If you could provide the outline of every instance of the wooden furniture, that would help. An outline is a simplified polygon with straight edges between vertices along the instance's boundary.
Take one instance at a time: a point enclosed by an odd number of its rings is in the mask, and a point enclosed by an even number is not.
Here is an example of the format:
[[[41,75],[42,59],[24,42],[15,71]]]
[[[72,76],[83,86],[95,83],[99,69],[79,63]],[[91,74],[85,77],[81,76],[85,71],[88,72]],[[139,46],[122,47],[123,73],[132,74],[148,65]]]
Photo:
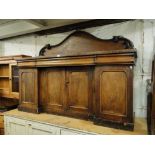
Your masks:
[[[147,114],[148,122],[148,129],[150,134],[155,134],[155,55],[152,62],[152,69],[151,84],[151,92],[147,95],[149,95],[148,104],[148,116]]]
[[[15,55],[13,56],[6,56],[0,57],[0,109],[3,108],[8,108],[16,106],[18,104],[19,96],[19,75],[18,68],[17,64],[16,59],[21,58],[28,57],[30,56],[22,55]]]
[[[134,131],[128,131],[106,127],[101,126],[97,125],[94,125],[93,122],[84,120],[78,120],[80,119],[66,117],[43,113],[39,114],[38,118],[38,114],[28,113],[20,111],[16,109],[4,113],[4,124],[5,134],[10,135],[22,135],[20,134],[27,135],[37,135],[42,134],[40,135],[56,134],[61,135],[65,134],[66,135],[70,135],[70,134],[74,135],[81,134],[79,135],[92,134],[113,135],[145,135],[147,134],[147,130],[146,119],[138,118],[135,119],[135,124]]]
[[[133,91],[132,93],[133,85],[133,67],[136,57],[136,49],[134,49],[133,44],[128,39],[121,37],[113,37],[113,39],[107,40],[103,40],[95,37],[85,32],[77,31],[70,35],[60,44],[53,46],[47,45],[41,49],[39,57],[20,59],[18,61],[20,81],[20,102],[18,109],[23,111],[36,113],[40,112],[44,112],[74,117],[87,119],[91,120],[97,124],[101,124],[119,128],[128,129],[133,130],[133,105],[132,101]]]
[[[146,86],[147,94],[147,125],[148,133],[150,136],[151,132],[151,116],[152,102],[152,82],[149,78],[146,82],[147,82],[147,88]]]
[[[0,135],[4,135],[4,117],[3,112],[0,112]]]

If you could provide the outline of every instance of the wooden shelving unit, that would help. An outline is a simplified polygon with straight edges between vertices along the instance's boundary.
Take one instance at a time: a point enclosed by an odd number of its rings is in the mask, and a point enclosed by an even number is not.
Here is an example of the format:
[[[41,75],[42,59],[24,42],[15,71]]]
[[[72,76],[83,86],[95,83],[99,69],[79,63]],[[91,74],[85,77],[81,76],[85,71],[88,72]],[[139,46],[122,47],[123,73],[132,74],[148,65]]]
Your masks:
[[[9,78],[9,76],[0,76],[0,78]]]
[[[0,96],[3,96],[8,97],[9,95],[9,64],[0,64]]]
[[[18,55],[14,56],[8,56],[0,57],[0,135],[5,133],[4,132],[3,112],[11,109],[16,108],[19,102],[19,74],[17,65],[17,61],[15,61],[19,58],[29,57],[31,56],[21,55]]]
[[[17,59],[26,57],[30,57],[31,56],[21,55],[16,55],[14,56],[8,56],[0,57],[0,109],[1,107],[4,108],[5,106],[10,107],[8,106],[13,106],[18,104],[19,96],[19,75],[17,63]]]

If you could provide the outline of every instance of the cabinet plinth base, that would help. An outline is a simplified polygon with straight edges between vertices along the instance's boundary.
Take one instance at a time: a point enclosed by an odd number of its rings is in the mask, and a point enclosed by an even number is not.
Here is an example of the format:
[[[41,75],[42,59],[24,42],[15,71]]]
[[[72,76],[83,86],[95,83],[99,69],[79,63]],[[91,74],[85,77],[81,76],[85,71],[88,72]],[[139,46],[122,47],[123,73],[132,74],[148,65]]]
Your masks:
[[[107,127],[115,128],[116,129],[120,129],[132,131],[134,130],[134,123],[126,123],[118,122],[110,121],[98,118],[95,118],[94,120],[94,124],[97,125],[101,125]]]
[[[31,108],[22,106],[18,106],[18,110],[21,111],[33,113],[38,114],[42,111],[38,108]]]
[[[11,98],[7,98],[1,97],[0,100],[0,111],[4,111],[11,110],[17,108],[19,101],[18,99]]]

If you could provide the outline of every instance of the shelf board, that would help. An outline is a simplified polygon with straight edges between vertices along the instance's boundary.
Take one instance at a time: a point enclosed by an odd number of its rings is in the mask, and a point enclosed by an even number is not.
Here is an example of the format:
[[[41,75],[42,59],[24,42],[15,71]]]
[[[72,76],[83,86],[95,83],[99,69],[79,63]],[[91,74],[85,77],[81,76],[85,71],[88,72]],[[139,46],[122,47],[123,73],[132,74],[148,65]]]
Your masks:
[[[10,88],[6,88],[0,87],[0,90],[3,90],[8,91],[9,89]]]
[[[0,74],[0,78],[9,78],[9,76],[1,76]]]

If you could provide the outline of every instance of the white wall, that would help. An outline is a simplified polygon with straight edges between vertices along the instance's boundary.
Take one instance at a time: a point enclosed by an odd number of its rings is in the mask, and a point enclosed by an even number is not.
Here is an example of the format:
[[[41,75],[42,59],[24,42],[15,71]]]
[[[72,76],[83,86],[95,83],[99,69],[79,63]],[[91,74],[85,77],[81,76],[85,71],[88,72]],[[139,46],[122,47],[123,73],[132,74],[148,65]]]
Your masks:
[[[114,36],[121,35],[131,40],[134,44],[134,45],[137,49],[138,53],[138,57],[134,71],[134,110],[137,117],[146,117],[146,80],[151,78],[151,66],[152,58],[154,54],[155,46],[155,20],[135,20],[137,21],[132,21],[104,26],[97,27],[85,29],[84,31],[86,31],[100,38],[106,39],[111,38]],[[53,45],[56,44],[60,43],[63,39],[71,33],[72,32],[66,32],[68,33],[64,33],[45,36],[37,36],[33,35],[24,37],[19,37],[15,39],[11,39],[3,41],[0,42],[0,55],[6,55],[25,54],[34,56],[38,56],[39,51],[45,44],[49,43]]]

